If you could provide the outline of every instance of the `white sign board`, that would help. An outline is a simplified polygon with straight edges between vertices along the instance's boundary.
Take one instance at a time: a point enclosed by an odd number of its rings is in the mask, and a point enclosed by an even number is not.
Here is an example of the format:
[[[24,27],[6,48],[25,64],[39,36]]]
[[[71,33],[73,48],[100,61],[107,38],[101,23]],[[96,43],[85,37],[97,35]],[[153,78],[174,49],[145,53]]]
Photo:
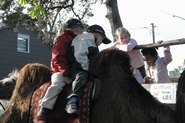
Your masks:
[[[148,85],[147,87],[146,85],[142,87],[146,87],[144,88],[146,89],[156,98],[161,102],[164,103],[172,104],[176,103],[176,97],[177,83],[165,83],[161,84],[162,83],[158,84],[150,84],[150,86]]]

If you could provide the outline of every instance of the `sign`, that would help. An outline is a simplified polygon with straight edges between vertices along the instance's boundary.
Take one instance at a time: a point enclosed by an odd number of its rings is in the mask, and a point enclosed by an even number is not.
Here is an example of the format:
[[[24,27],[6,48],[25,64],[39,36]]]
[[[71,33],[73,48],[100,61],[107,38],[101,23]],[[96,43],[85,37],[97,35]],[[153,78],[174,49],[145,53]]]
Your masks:
[[[163,103],[172,104],[176,103],[176,97],[177,83],[160,83],[156,84],[151,84],[147,86],[142,86],[146,88],[145,89],[149,91],[151,94],[152,95],[161,102]]]

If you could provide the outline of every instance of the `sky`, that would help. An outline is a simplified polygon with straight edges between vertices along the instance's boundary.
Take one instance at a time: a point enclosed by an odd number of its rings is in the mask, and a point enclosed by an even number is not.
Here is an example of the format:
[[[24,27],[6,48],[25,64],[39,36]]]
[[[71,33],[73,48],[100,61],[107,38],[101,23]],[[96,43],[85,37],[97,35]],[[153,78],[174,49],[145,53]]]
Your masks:
[[[152,27],[151,23],[153,23],[155,27],[154,29],[155,35],[155,42],[163,40],[164,41],[166,41],[178,39],[185,38],[185,13],[184,0],[117,0],[118,2],[118,6],[123,26],[128,29],[131,34],[131,37],[135,39],[138,43],[140,46],[140,44],[144,44],[153,43],[152,32]],[[96,4],[92,9],[93,9],[94,17],[93,17],[88,20],[88,24],[90,25],[94,24],[98,24],[102,26],[105,30],[107,37],[111,38],[112,39],[111,29],[109,21],[105,17],[106,13],[107,15],[107,10],[105,5]],[[170,47],[172,53],[173,61],[168,65],[168,69],[169,71],[173,70],[179,66],[182,66],[185,58],[185,45],[174,45]],[[163,49],[161,46],[158,51],[160,57],[164,56],[163,53]],[[100,50],[107,48],[110,45],[101,45]]]

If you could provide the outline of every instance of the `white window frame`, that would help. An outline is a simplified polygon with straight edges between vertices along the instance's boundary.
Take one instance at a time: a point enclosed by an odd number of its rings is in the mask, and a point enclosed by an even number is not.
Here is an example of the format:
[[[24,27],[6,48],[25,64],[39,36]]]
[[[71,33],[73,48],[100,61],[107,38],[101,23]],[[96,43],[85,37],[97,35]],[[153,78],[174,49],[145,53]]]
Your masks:
[[[19,52],[26,53],[30,53],[30,36],[26,34],[18,33],[17,42],[17,51]]]

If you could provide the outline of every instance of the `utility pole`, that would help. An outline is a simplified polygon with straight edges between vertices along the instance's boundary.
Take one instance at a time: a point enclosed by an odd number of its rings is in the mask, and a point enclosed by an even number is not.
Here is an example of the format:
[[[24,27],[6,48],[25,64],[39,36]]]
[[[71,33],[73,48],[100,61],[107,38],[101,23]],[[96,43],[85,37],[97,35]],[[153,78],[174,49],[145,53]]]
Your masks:
[[[155,29],[154,23],[151,23],[152,27],[152,35],[153,43],[155,43],[155,34],[154,27]]]
[[[128,29],[131,30],[142,29],[144,29],[142,28],[147,29],[151,32],[152,32],[152,40],[154,45],[155,41],[155,32],[154,28],[157,27],[153,24],[155,23],[151,23],[152,27],[152,29],[147,27],[142,27],[138,28]]]

